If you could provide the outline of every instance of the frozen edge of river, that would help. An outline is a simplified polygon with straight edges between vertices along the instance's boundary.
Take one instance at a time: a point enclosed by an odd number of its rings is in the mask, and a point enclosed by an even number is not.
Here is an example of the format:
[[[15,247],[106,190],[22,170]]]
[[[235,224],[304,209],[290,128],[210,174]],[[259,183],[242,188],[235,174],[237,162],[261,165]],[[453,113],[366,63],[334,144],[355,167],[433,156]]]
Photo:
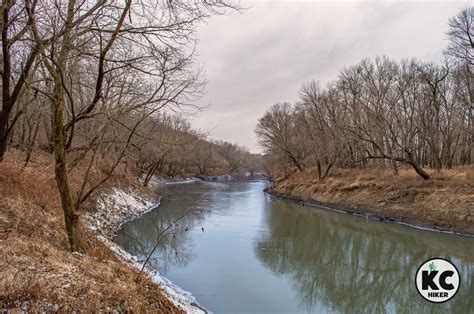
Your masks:
[[[113,188],[107,192],[102,193],[97,200],[97,209],[94,213],[89,213],[84,217],[89,228],[99,232],[98,239],[108,247],[124,262],[131,267],[137,270],[141,270],[142,264],[137,257],[127,252],[117,244],[111,240],[116,233],[125,222],[135,219],[152,210],[159,206],[160,202],[154,202],[148,197],[141,193],[136,189],[130,188],[127,190],[117,188]],[[184,290],[174,284],[168,279],[160,275],[158,271],[147,266],[145,273],[155,284],[159,285],[163,293],[174,305],[188,313],[208,313],[208,311],[199,304],[196,299],[191,293]]]

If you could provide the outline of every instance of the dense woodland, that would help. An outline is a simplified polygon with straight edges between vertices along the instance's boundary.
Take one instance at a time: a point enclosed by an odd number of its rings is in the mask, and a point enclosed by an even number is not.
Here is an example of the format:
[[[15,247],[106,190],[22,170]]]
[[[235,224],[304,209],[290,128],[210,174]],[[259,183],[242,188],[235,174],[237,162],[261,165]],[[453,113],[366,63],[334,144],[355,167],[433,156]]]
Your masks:
[[[76,1],[5,0],[1,6],[2,83],[0,122],[0,163],[9,149],[16,148],[23,152],[24,168],[28,166],[31,156],[40,150],[54,155],[56,180],[61,199],[71,250],[80,250],[79,213],[85,201],[93,195],[120,169],[134,173],[146,186],[154,174],[171,176],[195,174],[243,173],[254,172],[260,156],[251,154],[243,148],[229,143],[209,140],[205,132],[192,129],[185,116],[200,110],[196,105],[206,83],[194,62],[197,24],[214,15],[239,10],[238,5],[225,1]],[[82,182],[76,189],[70,184],[69,175],[76,168],[81,168]]]
[[[399,62],[380,56],[374,60],[366,59],[341,71],[336,80],[322,87],[316,80],[302,85],[298,102],[292,103],[278,103],[272,106],[259,121],[256,130],[262,146],[266,149],[265,168],[274,175],[292,171],[301,171],[307,168],[316,169],[320,180],[324,180],[334,167],[354,168],[391,167],[396,175],[399,165],[411,166],[423,179],[430,179],[427,167],[438,171],[455,166],[473,164],[474,158],[474,7],[468,7],[449,20],[448,47],[444,52],[446,59],[441,63],[424,62],[410,58]]]

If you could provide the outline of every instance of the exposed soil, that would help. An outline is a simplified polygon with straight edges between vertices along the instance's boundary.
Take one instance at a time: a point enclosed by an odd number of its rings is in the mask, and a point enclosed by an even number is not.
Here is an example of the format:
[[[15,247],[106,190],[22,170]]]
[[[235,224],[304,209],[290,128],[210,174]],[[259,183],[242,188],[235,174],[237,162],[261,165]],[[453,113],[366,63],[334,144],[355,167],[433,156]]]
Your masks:
[[[420,178],[409,169],[401,169],[399,175],[395,175],[383,169],[359,170],[336,169],[332,176],[323,181],[319,181],[315,172],[309,171],[298,172],[275,181],[272,187],[267,189],[267,193],[274,195],[317,206],[321,206],[353,214],[367,216],[374,219],[404,223],[416,226],[470,235],[474,235],[474,167],[470,166],[436,172],[431,170],[432,179],[426,181]]]
[[[102,242],[97,239],[98,233],[83,226],[85,254],[72,253],[68,250],[68,246],[61,206],[55,183],[53,162],[49,155],[36,154],[35,160],[27,168],[22,170],[18,151],[11,151],[0,167],[0,306],[1,310],[17,310],[38,312],[49,311],[69,312],[74,311],[127,311],[169,313],[174,312],[182,312],[163,295],[159,286],[118,259],[114,253]],[[71,182],[75,180],[73,172]]]

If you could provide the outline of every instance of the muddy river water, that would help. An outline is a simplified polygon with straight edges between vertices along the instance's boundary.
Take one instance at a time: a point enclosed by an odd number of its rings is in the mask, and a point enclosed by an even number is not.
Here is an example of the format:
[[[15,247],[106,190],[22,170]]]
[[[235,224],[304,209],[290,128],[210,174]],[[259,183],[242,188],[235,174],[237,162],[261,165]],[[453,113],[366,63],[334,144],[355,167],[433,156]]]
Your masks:
[[[261,191],[268,185],[266,181],[197,182],[160,187],[157,192],[162,196],[161,205],[147,214],[124,225],[115,241],[128,251],[141,259],[149,252],[162,228],[191,208],[196,210],[179,222],[179,226],[163,240],[149,263],[175,284],[192,293],[204,307],[215,313],[331,313],[335,312],[408,313],[474,313],[474,238],[419,230],[405,226],[380,222],[308,206],[270,197]],[[445,304],[434,304],[424,300],[418,293],[415,286],[415,274],[419,266],[430,257],[445,257],[455,264],[460,273],[460,288],[456,296]]]

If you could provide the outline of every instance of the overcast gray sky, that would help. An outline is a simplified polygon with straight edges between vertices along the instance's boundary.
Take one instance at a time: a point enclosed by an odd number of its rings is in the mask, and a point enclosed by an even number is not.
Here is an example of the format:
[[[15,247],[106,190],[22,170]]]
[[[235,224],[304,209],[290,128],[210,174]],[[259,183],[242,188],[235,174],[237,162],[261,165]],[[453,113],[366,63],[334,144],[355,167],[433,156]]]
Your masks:
[[[199,28],[198,62],[203,69],[208,82],[205,94],[201,101],[203,105],[211,106],[192,120],[195,127],[211,131],[211,137],[237,143],[248,148],[253,152],[261,152],[253,132],[258,118],[273,104],[279,101],[296,102],[299,88],[303,82],[315,79],[323,84],[335,79],[341,68],[357,63],[364,58],[384,55],[396,59],[414,57],[424,60],[438,61],[442,59],[442,51],[446,44],[447,20],[469,3],[454,1],[426,2],[364,1],[255,1],[243,4],[250,8],[241,13],[213,17]]]

